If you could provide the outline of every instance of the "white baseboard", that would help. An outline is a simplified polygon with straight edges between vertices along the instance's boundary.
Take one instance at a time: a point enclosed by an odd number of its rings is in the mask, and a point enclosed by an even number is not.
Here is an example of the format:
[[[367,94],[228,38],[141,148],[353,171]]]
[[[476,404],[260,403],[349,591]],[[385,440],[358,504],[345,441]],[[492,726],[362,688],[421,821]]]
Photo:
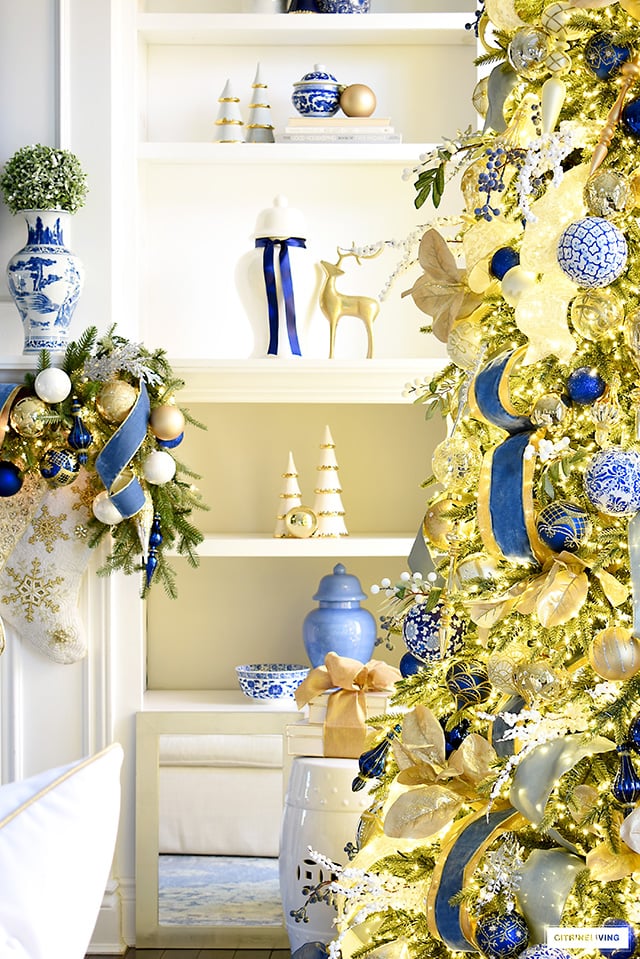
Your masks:
[[[135,945],[135,883],[133,879],[116,881],[112,879],[108,883],[88,951],[94,955],[124,955],[127,947]]]

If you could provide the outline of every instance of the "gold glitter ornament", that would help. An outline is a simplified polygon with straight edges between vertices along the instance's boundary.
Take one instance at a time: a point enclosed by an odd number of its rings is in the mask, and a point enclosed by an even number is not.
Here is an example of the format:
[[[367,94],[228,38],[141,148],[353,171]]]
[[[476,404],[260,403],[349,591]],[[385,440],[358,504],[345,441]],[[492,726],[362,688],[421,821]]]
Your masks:
[[[535,426],[550,429],[556,428],[561,425],[566,426],[570,415],[569,407],[565,403],[561,395],[555,392],[550,392],[543,395],[537,399],[529,417]]]
[[[584,200],[590,214],[599,217],[610,217],[622,212],[626,209],[631,199],[631,191],[627,179],[617,172],[607,168],[599,170],[587,180],[584,189]]]
[[[517,691],[530,701],[534,699],[552,700],[561,692],[566,683],[567,677],[559,671],[554,669],[545,662],[522,663],[515,668],[514,680]]]
[[[483,333],[479,321],[465,318],[455,322],[448,336],[446,345],[447,353],[451,361],[461,369],[468,370],[474,369],[481,355],[483,348]]]
[[[601,630],[594,638],[588,653],[589,661],[594,671],[602,678],[613,681],[622,681],[627,680],[636,674],[640,668],[640,642],[626,627],[612,626]]]
[[[474,89],[472,96],[472,104],[474,108],[480,116],[485,117],[489,109],[488,86],[488,77],[484,77],[479,80]]]
[[[377,102],[375,94],[371,88],[364,84],[357,83],[346,86],[340,95],[340,107],[347,117],[370,117],[374,112]]]
[[[101,417],[108,422],[116,424],[122,423],[126,418],[135,404],[138,394],[136,389],[124,380],[114,379],[105,383],[96,397],[96,407]]]
[[[10,414],[10,427],[21,436],[30,437],[39,435],[45,427],[46,423],[44,417],[47,412],[46,403],[34,396],[27,396],[16,403],[13,407]]]
[[[594,289],[580,291],[571,303],[570,317],[573,328],[580,336],[591,341],[596,342],[619,330],[623,317],[623,308],[619,298],[614,292],[604,289]]]
[[[172,440],[177,438],[184,431],[185,423],[185,418],[179,408],[171,404],[165,404],[152,409],[150,414],[149,423],[151,430],[158,439],[165,440]]]

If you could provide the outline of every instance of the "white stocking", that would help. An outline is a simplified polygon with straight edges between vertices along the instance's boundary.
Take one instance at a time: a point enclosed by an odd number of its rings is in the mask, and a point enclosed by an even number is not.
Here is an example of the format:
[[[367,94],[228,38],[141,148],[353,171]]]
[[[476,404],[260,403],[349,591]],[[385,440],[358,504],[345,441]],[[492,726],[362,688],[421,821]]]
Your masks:
[[[17,544],[11,551],[0,573],[0,612],[5,621],[12,626],[22,639],[30,642],[42,653],[58,663],[74,663],[86,654],[86,643],[78,609],[78,593],[82,576],[86,569],[89,559],[87,522],[91,514],[91,502],[95,493],[87,482],[87,475],[83,474],[70,486],[47,491]]]

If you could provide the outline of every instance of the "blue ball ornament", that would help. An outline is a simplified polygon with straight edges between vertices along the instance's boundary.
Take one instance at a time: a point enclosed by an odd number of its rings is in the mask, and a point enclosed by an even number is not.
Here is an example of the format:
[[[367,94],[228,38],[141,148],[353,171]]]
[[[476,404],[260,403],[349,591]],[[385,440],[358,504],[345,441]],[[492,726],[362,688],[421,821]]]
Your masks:
[[[611,33],[601,32],[591,36],[584,46],[584,56],[585,64],[598,79],[605,80],[616,75],[623,63],[629,60],[632,52],[629,46],[615,43],[615,39]]]
[[[528,947],[519,955],[519,959],[573,959],[570,953],[561,948],[540,943]]]
[[[543,542],[556,552],[573,551],[577,549],[591,533],[592,526],[587,513],[579,507],[567,501],[557,500],[546,505],[540,512],[537,519],[537,527],[538,533]]]
[[[591,459],[584,474],[584,487],[588,498],[595,508],[608,515],[619,516],[631,516],[640,510],[640,453],[634,450],[628,450],[614,446],[597,452]]]
[[[405,678],[416,674],[424,668],[425,663],[418,659],[410,652],[406,652],[401,658],[399,664],[399,668],[401,675]]]
[[[513,267],[519,265],[520,261],[519,253],[511,247],[501,247],[492,255],[489,265],[489,273],[498,280],[502,280],[507,272]]]
[[[484,702],[489,698],[492,688],[485,665],[479,662],[458,661],[452,664],[447,671],[445,679],[447,687],[456,699],[457,709]]]
[[[640,713],[631,721],[628,732],[628,743],[635,752],[640,753]]]
[[[627,103],[623,109],[621,116],[621,123],[627,134],[634,137],[640,137],[640,98],[634,98]]]
[[[21,488],[23,484],[23,478],[20,470],[12,461],[0,461],[0,497],[9,497],[15,495]]]
[[[572,401],[580,405],[591,405],[605,393],[606,383],[595,368],[589,367],[579,367],[571,373],[567,381],[567,392]]]
[[[593,216],[584,218],[569,225],[560,236],[557,248],[557,261],[564,273],[580,287],[595,288],[607,286],[615,281],[624,270],[627,260],[627,245],[625,237],[621,230],[607,219]]]
[[[482,953],[491,959],[514,959],[526,948],[529,938],[529,931],[526,921],[523,916],[514,910],[508,913],[491,912],[481,917],[478,921],[475,932],[475,936],[477,944]]]
[[[605,927],[612,928],[627,929],[628,943],[626,947],[622,945],[617,946],[612,943],[612,948],[599,947],[599,952],[609,959],[631,959],[635,952],[637,944],[637,935],[634,927],[624,919],[612,917],[604,920],[602,924]]]
[[[439,631],[442,615],[442,607],[438,604],[429,612],[423,604],[415,604],[410,609],[403,622],[403,638],[410,653],[423,663],[439,661],[441,657]],[[447,655],[454,655],[461,647],[465,629],[463,623],[457,615],[453,614],[450,622]]]
[[[176,447],[181,444],[184,438],[184,432],[181,432],[178,436],[172,439],[166,440],[157,439],[156,442],[158,447],[162,449],[171,449]]]
[[[440,721],[445,737],[445,757],[448,758],[452,752],[460,747],[470,730],[470,723],[468,719],[464,718],[455,726],[450,729],[446,728],[448,717],[443,717]]]

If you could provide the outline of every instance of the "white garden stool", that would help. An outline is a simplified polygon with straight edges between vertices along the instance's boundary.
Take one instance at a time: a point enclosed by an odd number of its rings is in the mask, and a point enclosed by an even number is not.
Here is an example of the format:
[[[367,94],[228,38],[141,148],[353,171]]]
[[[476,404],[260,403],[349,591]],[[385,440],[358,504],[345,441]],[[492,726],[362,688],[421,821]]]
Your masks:
[[[309,854],[309,847],[334,862],[344,865],[349,861],[344,847],[350,842],[355,843],[357,827],[361,816],[371,803],[367,789],[353,793],[351,784],[358,772],[358,760],[320,757],[295,757],[292,762],[284,808],[280,842],[279,869],[281,897],[291,952],[310,942],[327,943],[337,936],[334,920],[336,916],[335,908],[325,902],[312,903],[307,908],[308,922],[296,922],[289,912],[300,909],[308,897],[303,892],[304,887],[313,887],[332,878],[325,868],[314,861]]]

